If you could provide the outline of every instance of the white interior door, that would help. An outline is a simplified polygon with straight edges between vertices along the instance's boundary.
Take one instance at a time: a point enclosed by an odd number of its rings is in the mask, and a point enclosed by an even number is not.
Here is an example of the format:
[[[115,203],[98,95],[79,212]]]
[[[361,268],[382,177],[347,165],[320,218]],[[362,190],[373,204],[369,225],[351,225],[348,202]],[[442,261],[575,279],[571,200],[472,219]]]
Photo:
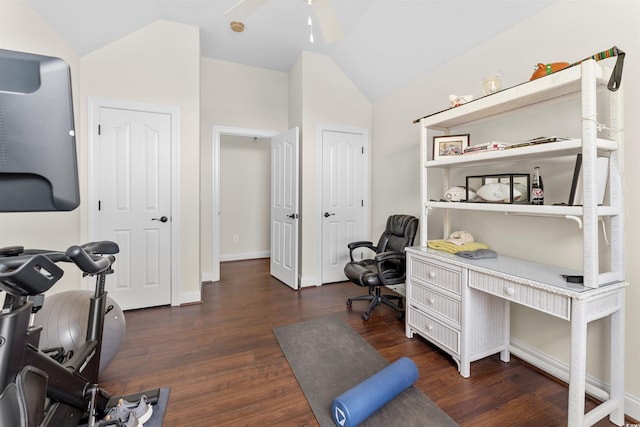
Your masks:
[[[131,309],[170,304],[171,300],[171,116],[167,114],[100,107],[99,112],[100,134],[93,149],[94,178],[98,199],[94,239],[111,240],[119,244],[120,250],[114,267],[115,273],[107,282],[109,295],[124,309]]]
[[[322,283],[329,283],[345,280],[344,267],[349,260],[348,243],[366,238],[365,217],[365,187],[366,177],[364,171],[364,148],[366,140],[364,134],[327,130],[322,130],[322,137]]]
[[[271,275],[294,289],[298,289],[298,263],[299,203],[298,199],[299,187],[299,132],[297,127],[272,137],[271,144],[271,248],[270,271]]]

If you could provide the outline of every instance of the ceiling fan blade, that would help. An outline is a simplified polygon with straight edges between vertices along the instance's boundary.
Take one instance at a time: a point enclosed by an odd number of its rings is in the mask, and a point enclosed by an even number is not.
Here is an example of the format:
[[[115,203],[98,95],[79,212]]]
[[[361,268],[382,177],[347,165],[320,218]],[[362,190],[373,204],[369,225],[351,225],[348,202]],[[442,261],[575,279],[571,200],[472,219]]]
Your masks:
[[[251,15],[261,7],[270,0],[241,0],[223,14],[231,21],[241,21],[245,19]]]
[[[326,43],[335,43],[343,38],[344,34],[331,0],[313,0],[312,5],[321,32]]]

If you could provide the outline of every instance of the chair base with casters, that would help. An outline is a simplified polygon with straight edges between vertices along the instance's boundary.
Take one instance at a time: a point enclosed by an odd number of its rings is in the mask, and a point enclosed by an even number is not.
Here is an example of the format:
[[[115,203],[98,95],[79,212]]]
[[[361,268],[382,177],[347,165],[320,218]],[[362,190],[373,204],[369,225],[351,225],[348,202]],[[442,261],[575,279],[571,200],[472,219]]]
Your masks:
[[[368,320],[374,308],[375,308],[381,304],[387,305],[397,311],[397,318],[400,320],[404,318],[404,311],[403,296],[387,294],[382,295],[379,286],[373,291],[371,288],[368,295],[364,295],[347,298],[346,303],[348,307],[351,307],[353,301],[370,301],[369,307],[367,309],[362,315],[363,320]],[[397,300],[397,303],[394,303],[393,300]]]
[[[418,219],[409,215],[393,215],[388,218],[386,227],[377,245],[367,241],[360,241],[349,243],[348,247],[350,252],[350,262],[345,265],[344,272],[346,277],[352,282],[359,286],[368,288],[369,294],[348,298],[346,302],[347,306],[351,307],[353,301],[370,301],[369,307],[362,316],[363,320],[368,320],[373,309],[382,304],[386,305],[396,310],[398,319],[404,318],[403,299],[398,295],[382,295],[380,287],[403,284],[406,278],[404,249],[412,245],[417,231]],[[368,259],[354,260],[354,250],[364,248],[375,252],[375,257]]]

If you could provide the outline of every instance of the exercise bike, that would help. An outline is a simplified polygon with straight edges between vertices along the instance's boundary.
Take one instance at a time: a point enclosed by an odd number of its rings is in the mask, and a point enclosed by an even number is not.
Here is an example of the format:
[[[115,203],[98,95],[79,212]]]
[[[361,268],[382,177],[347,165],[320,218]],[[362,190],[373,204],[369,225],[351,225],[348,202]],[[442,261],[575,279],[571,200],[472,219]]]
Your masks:
[[[117,419],[104,421],[105,414],[123,397],[112,397],[98,385],[98,378],[107,295],[105,289],[106,275],[113,273],[112,265],[119,250],[117,243],[106,241],[99,241],[71,247],[64,251],[26,250],[19,246],[0,249],[0,290],[6,293],[4,305],[0,314],[0,427],[67,427],[85,425],[89,427],[115,426],[124,427],[124,423]],[[63,271],[56,263],[69,262],[74,264],[87,276],[96,277],[95,291],[90,300],[86,339],[66,360],[59,361],[39,348],[41,326],[33,325],[33,315],[44,303],[44,294],[63,276]],[[156,404],[160,389],[154,389],[126,396],[127,401],[134,401],[144,395],[150,404]]]

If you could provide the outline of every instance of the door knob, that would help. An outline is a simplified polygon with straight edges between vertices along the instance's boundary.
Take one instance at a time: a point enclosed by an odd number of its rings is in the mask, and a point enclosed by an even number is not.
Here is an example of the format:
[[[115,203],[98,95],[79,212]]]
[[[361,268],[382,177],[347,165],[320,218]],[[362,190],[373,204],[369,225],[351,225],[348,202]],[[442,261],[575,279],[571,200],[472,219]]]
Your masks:
[[[298,217],[298,215],[294,213],[291,214],[286,216],[292,219],[294,219]]]
[[[159,218],[152,218],[152,220],[159,221],[163,223],[166,223],[168,221],[168,217],[167,216],[163,216]]]
[[[325,218],[328,218],[330,216],[335,215],[335,213],[331,213],[325,212],[324,215]]]

